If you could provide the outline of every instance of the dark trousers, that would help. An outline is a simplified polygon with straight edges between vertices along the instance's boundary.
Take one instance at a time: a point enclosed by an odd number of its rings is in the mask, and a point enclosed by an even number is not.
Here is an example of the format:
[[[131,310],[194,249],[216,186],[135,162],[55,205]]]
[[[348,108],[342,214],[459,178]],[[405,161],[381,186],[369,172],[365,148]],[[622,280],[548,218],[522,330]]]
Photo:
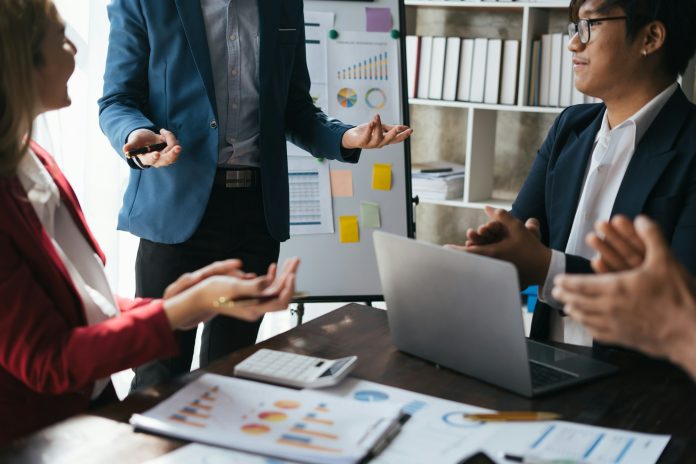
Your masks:
[[[243,270],[261,275],[265,274],[269,265],[278,259],[280,244],[268,232],[265,221],[260,187],[242,188],[230,188],[214,185],[203,219],[193,236],[184,243],[171,245],[157,243],[141,239],[136,260],[136,296],[158,298],[162,296],[166,287],[184,273],[193,271],[216,261],[232,258],[243,260]],[[200,359],[201,368],[218,358],[241,348],[255,343],[261,320],[251,323],[224,316],[218,316],[205,324],[202,339]],[[181,354],[175,358],[155,361],[136,368],[131,390],[163,382],[189,371],[192,361],[196,329],[176,332]]]

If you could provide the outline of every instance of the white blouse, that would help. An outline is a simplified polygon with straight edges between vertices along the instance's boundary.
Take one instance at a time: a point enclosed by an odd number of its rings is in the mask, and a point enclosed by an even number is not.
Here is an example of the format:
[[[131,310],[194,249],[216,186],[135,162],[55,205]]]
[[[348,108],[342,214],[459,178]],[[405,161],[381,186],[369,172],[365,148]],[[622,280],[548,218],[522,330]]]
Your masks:
[[[94,325],[120,314],[118,306],[111,291],[101,260],[76,225],[70,212],[61,202],[59,190],[49,173],[35,154],[30,151],[19,164],[17,174],[30,202],[67,270],[78,292],[83,304],[88,325]],[[97,397],[109,383],[109,377],[96,381],[92,394],[93,399]]]

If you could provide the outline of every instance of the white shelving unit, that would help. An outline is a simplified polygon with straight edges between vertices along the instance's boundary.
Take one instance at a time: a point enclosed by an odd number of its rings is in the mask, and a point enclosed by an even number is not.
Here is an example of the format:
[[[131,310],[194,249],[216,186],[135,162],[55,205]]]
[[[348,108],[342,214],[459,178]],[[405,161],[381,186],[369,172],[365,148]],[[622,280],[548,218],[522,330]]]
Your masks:
[[[567,10],[567,4],[556,2],[473,2],[450,0],[440,1],[418,0],[405,0],[407,11],[407,34],[415,34],[418,10],[424,8],[445,8],[453,10],[453,14],[459,14],[464,10],[470,10],[474,14],[485,11],[517,14],[521,16],[522,26],[520,37],[509,37],[520,41],[520,49],[517,100],[516,105],[487,104],[456,101],[449,101],[422,99],[410,99],[409,104],[434,107],[459,108],[467,112],[467,122],[465,156],[466,173],[465,177],[464,194],[462,200],[439,201],[423,200],[424,203],[455,207],[481,209],[487,204],[507,208],[511,208],[511,202],[493,198],[493,176],[495,157],[495,138],[498,112],[503,111],[528,113],[559,114],[564,108],[527,106],[526,101],[529,75],[528,66],[530,59],[532,41],[548,31],[550,14],[555,11],[560,13]]]
[[[482,209],[486,204],[507,208],[511,208],[511,202],[493,198],[493,175],[495,159],[496,128],[498,113],[502,111],[511,112],[547,114],[559,114],[564,108],[530,106],[526,104],[532,41],[549,32],[559,32],[559,30],[549,31],[549,25],[552,14],[561,15],[568,10],[568,2],[531,2],[527,1],[503,2],[440,0],[405,0],[406,9],[407,33],[411,35],[415,34],[418,11],[425,8],[435,8],[452,10],[452,14],[460,14],[467,9],[473,14],[484,12],[500,13],[504,12],[521,16],[521,36],[508,38],[520,40],[520,48],[517,101],[515,105],[497,105],[466,102],[423,99],[410,99],[408,104],[434,107],[457,108],[467,111],[467,121],[465,155],[466,172],[463,199],[446,201],[421,200],[425,203],[456,207]],[[695,60],[692,60],[689,67],[682,80],[685,93],[689,98],[694,99]]]

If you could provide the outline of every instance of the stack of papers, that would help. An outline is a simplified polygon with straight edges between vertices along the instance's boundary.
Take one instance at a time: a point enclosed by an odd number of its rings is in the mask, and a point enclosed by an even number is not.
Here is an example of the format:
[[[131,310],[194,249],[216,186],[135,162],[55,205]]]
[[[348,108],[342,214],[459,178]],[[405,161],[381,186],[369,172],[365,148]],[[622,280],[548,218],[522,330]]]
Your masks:
[[[389,402],[405,404],[404,411],[412,415],[400,433],[384,452],[372,462],[379,464],[412,464],[429,463],[456,464],[480,451],[484,452],[497,464],[511,464],[509,460],[503,459],[504,454],[524,456],[527,462],[590,464],[655,464],[670,440],[670,436],[647,434],[560,421],[520,422],[472,422],[465,418],[465,414],[491,412],[475,406],[446,400],[410,391],[366,381],[350,378],[345,380],[339,386],[327,388],[324,392],[343,399],[352,399],[355,403],[376,406]]]
[[[412,192],[414,196],[417,195],[422,200],[444,200],[457,199],[461,200],[463,196],[464,185],[465,167],[459,164],[441,161],[435,162],[417,163],[412,164]]]
[[[490,411],[475,406],[446,400],[372,382],[350,378],[337,385],[317,393],[312,391],[305,393],[314,401],[323,396],[322,410],[330,410],[332,418],[339,404],[343,414],[347,408],[363,420],[374,420],[367,410],[381,411],[386,404],[399,405],[411,418],[405,423],[401,432],[381,454],[371,461],[376,464],[412,464],[431,463],[456,464],[482,450],[497,464],[509,464],[504,455],[516,456],[528,462],[555,462],[593,464],[655,464],[670,440],[670,436],[646,434],[560,421],[550,421],[510,423],[469,421],[464,415]],[[194,444],[183,448],[152,461],[147,464],[209,464],[213,463],[278,464],[288,462],[249,455],[244,453]],[[233,417],[215,416],[202,434],[211,438],[218,435],[223,446],[247,449],[255,438],[251,436],[239,440],[238,434],[232,433],[225,437],[226,428],[220,426],[234,421]],[[255,415],[257,427],[268,424],[270,416],[260,417],[267,404],[278,401],[275,392],[262,408],[245,417],[249,420]],[[253,383],[258,392],[257,398],[266,395],[268,388],[296,394],[300,392]],[[338,462],[339,457],[319,453],[311,456],[310,462]],[[331,425],[325,424],[326,430],[344,428],[345,421]],[[235,400],[243,400],[246,394],[244,389],[235,391]],[[318,435],[306,435],[316,441],[311,444],[316,446],[320,444]],[[296,460],[306,461],[299,453],[291,453]],[[267,449],[259,449],[258,453],[269,454]],[[324,420],[329,417],[329,412],[322,412]],[[364,430],[364,424],[357,429]]]
[[[296,461],[311,463],[355,463],[372,452],[400,427],[402,404],[386,402],[378,405],[362,404],[309,390],[301,391],[212,374],[205,374],[168,399],[141,415],[133,415],[130,422],[138,428],[181,439],[231,448]]]

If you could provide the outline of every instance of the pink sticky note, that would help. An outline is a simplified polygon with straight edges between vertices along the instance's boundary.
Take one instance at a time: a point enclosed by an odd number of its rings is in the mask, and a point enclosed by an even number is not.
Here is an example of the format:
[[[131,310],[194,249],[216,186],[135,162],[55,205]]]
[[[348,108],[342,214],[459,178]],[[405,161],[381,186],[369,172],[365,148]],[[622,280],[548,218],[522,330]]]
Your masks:
[[[374,8],[366,7],[366,32],[389,32],[392,28],[393,23],[390,8]]]
[[[333,197],[353,197],[352,176],[352,170],[330,170],[331,189]]]

